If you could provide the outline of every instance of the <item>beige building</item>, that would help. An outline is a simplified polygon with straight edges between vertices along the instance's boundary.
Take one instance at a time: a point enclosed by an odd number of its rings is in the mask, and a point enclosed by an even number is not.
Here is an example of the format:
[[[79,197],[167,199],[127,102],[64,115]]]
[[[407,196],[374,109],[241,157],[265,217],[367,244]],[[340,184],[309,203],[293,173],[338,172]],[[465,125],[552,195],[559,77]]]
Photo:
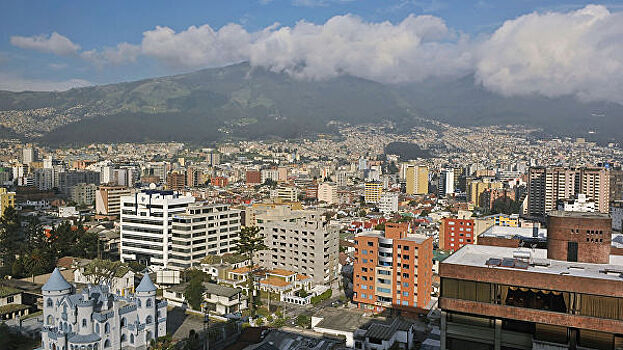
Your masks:
[[[100,185],[95,194],[96,210],[96,214],[101,215],[113,215],[117,216],[120,215],[121,209],[120,205],[122,196],[128,196],[132,193],[130,189],[124,186],[106,185]]]
[[[476,205],[476,206],[480,206],[481,198],[482,194],[487,190],[492,189],[500,189],[504,186],[502,183],[497,181],[493,181],[487,178],[482,178],[484,179],[473,180],[469,182],[468,190],[469,198],[470,202]]]
[[[15,205],[15,197],[16,193],[14,192],[8,192],[6,188],[1,187],[0,190],[0,217],[4,215],[5,210],[9,207],[14,207]]]
[[[383,186],[381,182],[375,181],[373,182],[367,182],[365,185],[364,194],[365,202],[368,203],[378,203],[380,200],[381,196],[383,192]]]
[[[411,164],[407,165],[405,170],[406,188],[406,194],[428,194],[428,175],[429,171],[427,166],[414,165]]]
[[[80,183],[70,188],[70,196],[71,200],[79,205],[92,205],[95,201],[95,194],[97,190],[97,185],[93,184]]]
[[[339,203],[339,200],[337,192],[337,185],[334,183],[325,182],[318,185],[318,201],[323,201],[330,205]]]
[[[317,211],[290,210],[286,207],[277,207],[279,210],[270,210],[263,214],[257,215],[257,224],[268,250],[262,251],[256,255],[255,262],[266,269],[285,269],[304,275],[311,276],[313,284],[330,285],[337,283],[339,274],[338,249],[339,243],[339,229],[328,222],[324,216]]]

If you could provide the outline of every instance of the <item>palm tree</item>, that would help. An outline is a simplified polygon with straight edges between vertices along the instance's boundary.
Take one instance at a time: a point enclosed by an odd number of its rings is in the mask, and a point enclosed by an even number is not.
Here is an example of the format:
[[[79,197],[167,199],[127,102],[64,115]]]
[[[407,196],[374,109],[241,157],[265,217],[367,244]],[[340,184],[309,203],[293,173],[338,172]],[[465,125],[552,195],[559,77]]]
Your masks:
[[[247,278],[247,282],[249,294],[251,316],[255,316],[255,307],[253,295],[254,291],[253,274],[253,257],[255,252],[268,249],[268,248],[264,243],[264,238],[258,235],[260,229],[256,226],[251,226],[249,227],[245,227],[241,230],[239,242],[237,242],[236,251],[240,254],[246,257],[249,267]]]

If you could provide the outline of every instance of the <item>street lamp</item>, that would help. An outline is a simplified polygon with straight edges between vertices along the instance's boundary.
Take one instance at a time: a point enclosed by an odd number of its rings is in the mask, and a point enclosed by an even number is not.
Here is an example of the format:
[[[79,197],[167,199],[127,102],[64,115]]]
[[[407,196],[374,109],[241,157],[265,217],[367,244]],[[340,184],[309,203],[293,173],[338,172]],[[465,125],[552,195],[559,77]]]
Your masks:
[[[204,331],[204,343],[203,350],[209,350],[209,316],[208,303],[204,301],[201,305],[202,309],[204,313],[203,327]]]

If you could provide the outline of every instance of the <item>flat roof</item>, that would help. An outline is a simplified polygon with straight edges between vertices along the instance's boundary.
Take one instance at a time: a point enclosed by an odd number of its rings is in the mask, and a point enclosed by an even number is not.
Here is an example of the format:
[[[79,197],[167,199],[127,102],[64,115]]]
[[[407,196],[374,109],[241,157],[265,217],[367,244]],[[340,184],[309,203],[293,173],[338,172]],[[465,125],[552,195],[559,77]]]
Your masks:
[[[531,227],[520,227],[498,226],[492,226],[479,235],[479,237],[488,237],[509,238],[513,238],[517,236],[523,238],[534,238],[547,239],[547,229],[543,228],[538,228],[538,237],[533,237],[534,229]]]
[[[555,210],[550,212],[549,211],[549,216],[559,217],[576,218],[586,218],[605,219],[610,218],[610,214],[595,212],[588,212],[566,211],[561,211]]]
[[[535,273],[572,276],[597,279],[619,281],[623,282],[623,256],[610,255],[610,259],[609,264],[600,264],[562,261],[557,260],[547,259],[547,249],[514,248],[493,246],[475,245],[466,245],[443,261],[441,264],[446,264],[511,270],[516,271],[524,271]],[[524,252],[531,252],[534,264],[530,264],[524,269],[510,267],[496,266],[490,266],[485,263],[491,258],[503,259],[506,258],[513,258],[513,253],[518,250]]]

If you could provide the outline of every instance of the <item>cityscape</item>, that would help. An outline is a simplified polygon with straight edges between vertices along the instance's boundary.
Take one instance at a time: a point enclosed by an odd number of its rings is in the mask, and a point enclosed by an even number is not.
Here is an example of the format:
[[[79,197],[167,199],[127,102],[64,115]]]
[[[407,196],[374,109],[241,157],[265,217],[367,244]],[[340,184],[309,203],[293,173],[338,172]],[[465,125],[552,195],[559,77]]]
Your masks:
[[[507,2],[418,2],[389,0],[381,5],[355,1],[248,0],[243,5],[192,2],[176,5],[153,2],[94,4],[50,2],[47,6],[29,1],[0,4],[0,109],[0,350],[447,350],[558,350],[623,349],[623,25],[621,4]],[[102,40],[102,21],[113,21],[118,25]],[[128,13],[111,20],[111,10]],[[456,18],[463,11],[475,18]],[[79,27],[89,19],[93,28]]]

